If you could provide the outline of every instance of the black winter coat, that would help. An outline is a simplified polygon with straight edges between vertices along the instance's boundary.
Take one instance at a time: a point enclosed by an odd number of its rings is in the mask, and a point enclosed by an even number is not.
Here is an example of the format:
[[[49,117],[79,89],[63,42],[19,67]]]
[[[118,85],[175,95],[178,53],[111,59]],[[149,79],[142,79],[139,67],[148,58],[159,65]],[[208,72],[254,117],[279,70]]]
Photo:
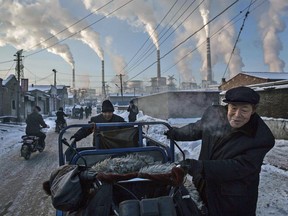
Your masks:
[[[205,112],[201,120],[178,129],[174,130],[173,135],[175,140],[181,141],[198,140],[202,139],[202,144],[199,158],[203,163],[202,180],[195,180],[201,183],[197,185],[201,196],[206,203],[209,210],[209,215],[222,216],[246,216],[255,215],[258,195],[259,175],[263,160],[266,154],[275,144],[275,139],[267,125],[264,122],[256,113],[251,116],[250,121],[240,128],[232,130],[227,118],[227,108],[223,106],[211,106]]]
[[[133,104],[131,107],[129,104],[129,108],[128,106],[127,110],[129,113],[128,118],[130,123],[131,122],[135,122],[136,120],[137,115],[139,112],[138,108],[137,106]]]
[[[42,127],[43,128],[46,128],[47,126],[47,125],[44,120],[42,116],[42,115],[37,112],[33,112],[27,116],[26,123],[27,124],[26,129],[26,134],[34,134],[40,131]]]
[[[59,110],[59,111],[56,112],[57,121],[56,119],[56,121],[65,123],[66,121],[64,117],[68,117],[67,116],[64,112]]]
[[[99,114],[99,115],[92,117],[91,118],[89,122],[90,123],[104,123],[121,122],[125,122],[125,121],[122,117],[115,114],[114,113],[112,117],[108,122],[103,116],[103,114]],[[89,128],[85,127],[87,128],[82,127],[84,128],[79,129],[74,135],[76,139],[76,141],[80,140],[86,137],[92,133],[96,131],[93,131],[93,127]],[[115,126],[111,127],[104,127],[100,128],[100,131],[104,131],[117,129],[120,127],[113,127]],[[94,133],[93,142],[94,143],[95,143],[95,139],[96,133]]]

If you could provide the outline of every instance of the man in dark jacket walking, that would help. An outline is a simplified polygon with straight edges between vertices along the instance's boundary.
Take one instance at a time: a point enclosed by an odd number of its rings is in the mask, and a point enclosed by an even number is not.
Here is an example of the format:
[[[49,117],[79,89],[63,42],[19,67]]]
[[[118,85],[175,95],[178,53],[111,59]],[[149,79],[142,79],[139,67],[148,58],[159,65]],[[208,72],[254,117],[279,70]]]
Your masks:
[[[134,103],[132,99],[129,104],[129,108],[128,106],[127,110],[129,113],[128,118],[130,123],[131,122],[135,122],[136,120],[137,115],[139,111],[138,112],[138,108]]]
[[[275,139],[268,127],[256,112],[256,108],[260,98],[257,92],[247,87],[237,87],[227,91],[224,100],[228,105],[224,106],[217,105],[209,107],[204,113],[201,119],[195,123],[192,123],[180,128],[173,128],[167,132],[167,137],[180,141],[198,140],[202,139],[202,143],[199,160],[188,159],[179,163],[193,177],[193,181],[199,192],[201,197],[207,206],[211,216],[250,216],[255,215],[257,203],[258,195],[259,176],[264,158],[266,154],[275,144]]]
[[[39,113],[41,110],[42,109],[38,106],[36,106],[33,108],[33,112],[28,115],[26,121],[27,126],[26,127],[26,134],[28,135],[35,136],[39,137],[39,146],[43,147],[44,145],[44,141],[46,137],[45,133],[41,132],[41,129],[44,128],[49,128],[49,124],[48,126],[43,119],[42,115]]]
[[[104,100],[102,104],[102,109],[101,114],[97,115],[98,116],[91,117],[89,123],[102,123],[121,122],[125,122],[125,121],[122,117],[117,115],[113,113],[114,111],[114,107],[112,103],[108,100]],[[88,128],[86,127],[81,127],[71,138],[71,139],[75,139],[75,141],[79,141],[94,132],[93,143],[94,146],[97,138],[95,137],[98,131],[96,132],[93,127]],[[110,127],[103,127],[98,130],[103,131],[111,130],[120,128],[119,127],[113,126],[112,126]]]

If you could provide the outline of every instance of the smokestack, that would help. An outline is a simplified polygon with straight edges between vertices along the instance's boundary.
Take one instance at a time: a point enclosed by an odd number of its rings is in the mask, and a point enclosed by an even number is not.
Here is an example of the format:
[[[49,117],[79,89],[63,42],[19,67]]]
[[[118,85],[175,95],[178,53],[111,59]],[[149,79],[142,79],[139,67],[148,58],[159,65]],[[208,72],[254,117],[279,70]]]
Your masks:
[[[157,53],[157,78],[159,79],[161,76],[160,61],[160,51],[158,48]]]
[[[75,69],[73,66],[72,71],[72,86],[75,91]]]
[[[210,43],[210,39],[211,38],[207,37],[207,42],[206,40],[207,44],[207,81],[210,85],[212,82],[212,71],[211,60],[211,56]]]
[[[104,60],[102,60],[102,97],[105,98],[106,98],[105,84],[104,75]]]

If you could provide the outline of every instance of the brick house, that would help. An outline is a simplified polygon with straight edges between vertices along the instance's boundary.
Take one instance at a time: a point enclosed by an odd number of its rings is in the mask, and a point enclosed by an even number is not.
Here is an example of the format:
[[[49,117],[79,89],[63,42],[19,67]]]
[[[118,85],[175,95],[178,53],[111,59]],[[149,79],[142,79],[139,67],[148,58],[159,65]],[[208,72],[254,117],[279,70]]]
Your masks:
[[[18,82],[15,76],[11,74],[6,80],[0,79],[0,116],[17,116],[17,91],[21,92],[20,91]]]
[[[242,86],[252,85],[264,83],[284,80],[288,80],[288,73],[280,72],[242,72],[233,77],[229,80],[227,81],[223,80],[221,85],[219,87],[220,90],[227,90],[233,88],[233,87]]]

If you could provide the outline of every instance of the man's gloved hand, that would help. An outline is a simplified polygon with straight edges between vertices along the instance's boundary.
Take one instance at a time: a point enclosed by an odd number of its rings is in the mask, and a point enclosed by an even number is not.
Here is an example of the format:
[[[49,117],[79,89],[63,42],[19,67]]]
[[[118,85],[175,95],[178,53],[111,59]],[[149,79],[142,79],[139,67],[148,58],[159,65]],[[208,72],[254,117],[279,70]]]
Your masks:
[[[166,135],[168,139],[174,139],[174,132],[175,132],[173,128],[172,129],[168,129],[170,130],[164,132],[164,135]]]
[[[179,163],[181,167],[182,168],[190,175],[194,178],[196,178],[200,176],[202,176],[203,169],[203,165],[202,161],[193,159],[187,159],[185,160],[179,162],[181,163]]]
[[[96,171],[90,168],[91,169],[87,169],[80,172],[80,179],[83,181],[94,181],[96,179],[97,173]]]

